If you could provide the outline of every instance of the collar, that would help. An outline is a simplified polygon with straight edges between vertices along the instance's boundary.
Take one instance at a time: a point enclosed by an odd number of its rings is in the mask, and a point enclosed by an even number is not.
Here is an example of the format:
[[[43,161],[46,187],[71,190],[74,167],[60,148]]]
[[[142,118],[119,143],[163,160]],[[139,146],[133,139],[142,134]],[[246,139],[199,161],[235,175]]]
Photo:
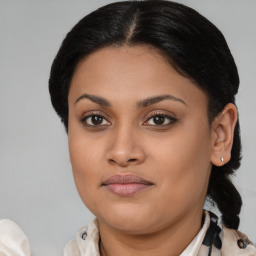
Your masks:
[[[205,210],[205,215],[204,222],[203,226],[197,235],[187,247],[180,256],[188,256],[197,255],[203,242],[205,236],[208,229],[210,225],[210,216],[208,212],[206,211]]]

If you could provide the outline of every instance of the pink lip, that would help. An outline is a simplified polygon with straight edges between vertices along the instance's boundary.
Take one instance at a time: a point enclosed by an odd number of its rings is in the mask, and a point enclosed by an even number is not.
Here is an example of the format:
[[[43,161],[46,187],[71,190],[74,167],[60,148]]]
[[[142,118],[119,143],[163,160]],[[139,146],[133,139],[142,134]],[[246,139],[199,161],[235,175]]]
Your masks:
[[[132,175],[114,175],[104,181],[103,184],[109,191],[117,195],[124,196],[128,196],[134,194],[151,186],[154,184],[138,176]]]

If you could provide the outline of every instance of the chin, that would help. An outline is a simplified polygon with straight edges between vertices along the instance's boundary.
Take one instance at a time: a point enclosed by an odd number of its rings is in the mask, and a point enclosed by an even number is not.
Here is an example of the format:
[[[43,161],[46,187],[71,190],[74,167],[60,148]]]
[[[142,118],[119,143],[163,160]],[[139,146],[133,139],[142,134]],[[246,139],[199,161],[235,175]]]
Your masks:
[[[117,230],[131,234],[140,234],[152,232],[152,227],[154,227],[159,221],[157,217],[152,215],[152,210],[150,211],[144,208],[133,206],[132,205],[125,207],[120,206],[114,207],[110,207],[108,211],[100,214],[99,215],[95,214],[100,219],[109,226]]]
[[[108,224],[113,228],[120,231],[124,232],[128,234],[142,234],[149,233],[149,230],[151,227],[150,223],[144,220],[140,220],[136,218],[113,218],[111,221],[110,219]]]

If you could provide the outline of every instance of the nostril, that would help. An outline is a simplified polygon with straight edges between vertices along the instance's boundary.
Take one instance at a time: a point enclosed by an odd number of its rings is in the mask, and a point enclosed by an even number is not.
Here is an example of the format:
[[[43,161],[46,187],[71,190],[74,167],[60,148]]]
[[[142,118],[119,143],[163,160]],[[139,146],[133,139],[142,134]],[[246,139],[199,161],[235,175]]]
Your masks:
[[[134,163],[139,159],[133,158],[131,159],[129,159],[125,161],[126,160],[122,160],[118,161],[114,159],[109,159],[109,163],[113,165],[117,164],[124,167],[127,166],[132,163]]]
[[[133,162],[137,160],[138,159],[129,159],[128,162]]]
[[[116,163],[115,162],[113,159],[109,159],[109,162],[112,164]]]

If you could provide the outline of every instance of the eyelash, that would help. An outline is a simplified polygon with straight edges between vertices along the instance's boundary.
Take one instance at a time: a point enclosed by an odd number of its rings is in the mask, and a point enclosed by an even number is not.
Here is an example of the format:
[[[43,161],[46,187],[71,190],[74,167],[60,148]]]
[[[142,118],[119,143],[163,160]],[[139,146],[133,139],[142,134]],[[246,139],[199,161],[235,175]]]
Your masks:
[[[146,121],[145,123],[149,122],[149,120],[155,117],[162,117],[169,120],[169,122],[168,124],[152,125],[148,125],[151,126],[155,126],[160,128],[163,127],[170,126],[177,121],[178,121],[177,119],[168,115],[161,113],[157,112],[153,112]],[[85,126],[93,128],[98,128],[104,126],[110,126],[108,125],[95,125],[87,124],[86,122],[88,119],[96,116],[97,117],[102,118],[106,120],[106,118],[102,115],[98,113],[92,113],[92,114],[85,116],[81,119],[81,121]]]
[[[100,126],[109,126],[107,125],[89,125],[86,123],[87,119],[91,118],[92,117],[96,117],[94,116],[102,118],[106,120],[106,118],[102,115],[101,115],[98,113],[93,113],[87,116],[84,116],[81,120],[82,123],[86,126],[94,128],[98,128]]]
[[[177,119],[171,116],[161,113],[157,112],[153,112],[149,117],[146,122],[147,122],[151,119],[155,117],[162,117],[169,120],[169,123],[168,124],[154,125],[149,125],[152,126],[163,127],[170,126],[177,121]]]

